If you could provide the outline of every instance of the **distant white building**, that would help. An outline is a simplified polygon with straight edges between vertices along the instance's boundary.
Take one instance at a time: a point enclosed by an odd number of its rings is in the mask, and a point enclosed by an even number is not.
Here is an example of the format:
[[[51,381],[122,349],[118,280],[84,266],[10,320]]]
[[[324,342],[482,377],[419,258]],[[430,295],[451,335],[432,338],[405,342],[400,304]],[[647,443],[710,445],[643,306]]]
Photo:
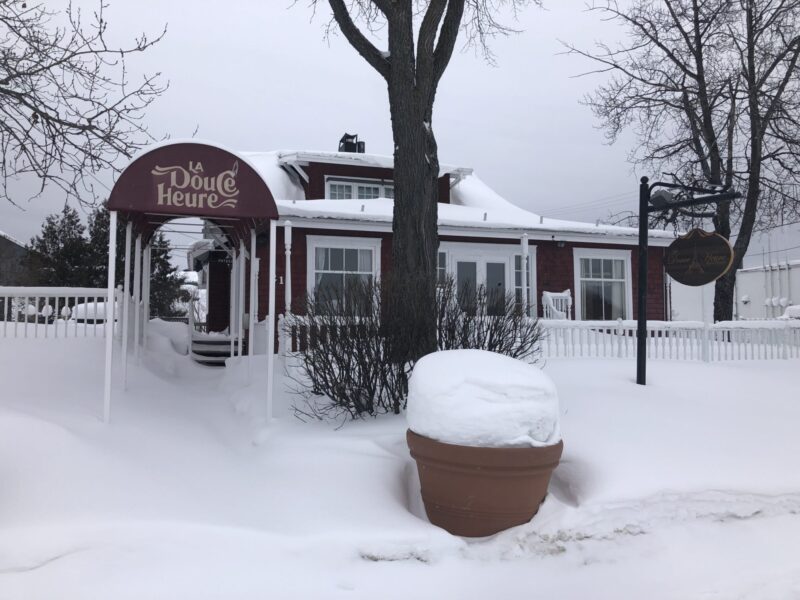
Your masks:
[[[737,272],[736,310],[740,318],[773,318],[781,316],[786,312],[786,308],[800,302],[800,260],[785,260],[787,261],[742,269]]]

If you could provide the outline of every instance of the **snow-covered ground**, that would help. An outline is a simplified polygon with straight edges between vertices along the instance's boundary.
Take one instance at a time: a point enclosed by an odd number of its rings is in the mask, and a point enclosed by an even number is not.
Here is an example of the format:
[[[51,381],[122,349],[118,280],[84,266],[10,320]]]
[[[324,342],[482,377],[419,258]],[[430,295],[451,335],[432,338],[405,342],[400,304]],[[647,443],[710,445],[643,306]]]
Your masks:
[[[391,416],[343,425],[300,422],[291,415],[288,396],[279,394],[276,419],[268,428],[263,421],[263,356],[253,367],[253,385],[243,388],[236,376],[247,376],[245,363],[228,370],[203,369],[172,349],[180,345],[181,332],[164,323],[152,328],[151,346],[140,364],[130,366],[128,392],[116,391],[111,425],[100,423],[103,339],[0,339],[0,599],[102,599],[399,598],[712,599],[800,599],[800,360],[720,363],[650,362],[648,387],[633,384],[634,363],[627,360],[552,360],[543,367],[558,386],[565,453],[539,515],[530,523],[489,539],[466,541],[429,525],[421,511],[415,469],[404,443],[405,418]]]

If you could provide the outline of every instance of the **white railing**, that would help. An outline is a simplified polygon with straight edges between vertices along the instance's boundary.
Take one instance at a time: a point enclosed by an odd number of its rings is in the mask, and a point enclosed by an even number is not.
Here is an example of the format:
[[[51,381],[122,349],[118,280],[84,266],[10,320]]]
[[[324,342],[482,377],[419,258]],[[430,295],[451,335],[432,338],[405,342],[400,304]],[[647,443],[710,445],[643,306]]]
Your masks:
[[[731,360],[779,359],[800,357],[800,323],[787,320],[773,320],[754,323],[733,321],[716,323],[647,321],[647,358],[660,359],[716,361]],[[540,320],[544,335],[541,344],[543,358],[632,358],[636,356],[637,341],[635,321],[576,321]]]
[[[571,291],[568,289],[560,293],[549,292],[543,292],[542,297],[542,302],[544,317],[546,319],[571,319],[572,302]]]
[[[735,321],[710,324],[699,322],[649,321],[647,325],[647,356],[652,359],[709,361],[800,358],[800,320],[772,320],[753,322]],[[541,355],[543,359],[568,358],[635,358],[637,349],[637,321],[580,321],[539,319],[542,330]],[[292,324],[287,326],[282,314],[278,316],[279,352],[283,355],[295,352],[315,343],[317,339],[325,339],[326,332],[301,318],[293,317]]]
[[[0,286],[0,337],[20,337],[43,338],[104,336],[105,310],[108,290],[101,288],[53,287],[8,287]],[[120,306],[121,292],[117,292],[117,306]]]

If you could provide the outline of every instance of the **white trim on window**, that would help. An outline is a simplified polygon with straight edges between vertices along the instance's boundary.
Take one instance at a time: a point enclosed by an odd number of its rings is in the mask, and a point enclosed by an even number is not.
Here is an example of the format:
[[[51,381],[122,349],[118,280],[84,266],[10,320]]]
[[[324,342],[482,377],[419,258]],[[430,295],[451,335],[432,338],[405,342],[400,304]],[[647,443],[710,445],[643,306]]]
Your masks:
[[[632,283],[631,250],[613,249],[579,248],[573,248],[574,294],[575,320],[582,320],[582,300],[580,259],[615,259],[624,261],[625,277],[625,314],[624,319],[633,319]]]
[[[306,239],[307,249],[307,276],[306,289],[308,294],[313,294],[315,287],[315,265],[316,247],[328,248],[367,249],[372,250],[372,273],[376,281],[380,278],[381,238],[352,237],[340,236],[324,236],[308,235]]]
[[[350,190],[350,199],[372,199],[370,198],[359,198],[359,187],[378,187],[380,190],[379,197],[393,198],[394,187],[394,183],[392,179],[370,178],[352,177],[329,175],[325,175],[325,199],[332,199],[331,186],[333,185],[348,186]],[[387,190],[391,190],[391,194],[387,194]]]

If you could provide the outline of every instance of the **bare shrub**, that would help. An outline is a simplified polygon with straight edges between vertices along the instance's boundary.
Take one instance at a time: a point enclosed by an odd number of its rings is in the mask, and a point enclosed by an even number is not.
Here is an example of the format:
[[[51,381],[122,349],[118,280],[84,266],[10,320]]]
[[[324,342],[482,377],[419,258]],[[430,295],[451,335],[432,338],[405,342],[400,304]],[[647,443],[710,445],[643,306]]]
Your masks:
[[[369,281],[350,282],[344,289],[328,287],[305,299],[304,314],[291,315],[286,324],[290,338],[296,346],[292,349],[298,365],[288,373],[295,384],[295,391],[305,399],[304,405],[295,407],[297,416],[323,419],[356,418],[387,413],[399,414],[406,404],[409,376],[413,368],[413,361],[392,361],[384,319],[384,301],[380,284]],[[483,349],[534,363],[538,356],[541,331],[537,321],[526,316],[513,294],[493,294],[481,286],[477,290],[459,289],[451,278],[438,287],[436,308],[437,342],[439,350],[466,349]]]

